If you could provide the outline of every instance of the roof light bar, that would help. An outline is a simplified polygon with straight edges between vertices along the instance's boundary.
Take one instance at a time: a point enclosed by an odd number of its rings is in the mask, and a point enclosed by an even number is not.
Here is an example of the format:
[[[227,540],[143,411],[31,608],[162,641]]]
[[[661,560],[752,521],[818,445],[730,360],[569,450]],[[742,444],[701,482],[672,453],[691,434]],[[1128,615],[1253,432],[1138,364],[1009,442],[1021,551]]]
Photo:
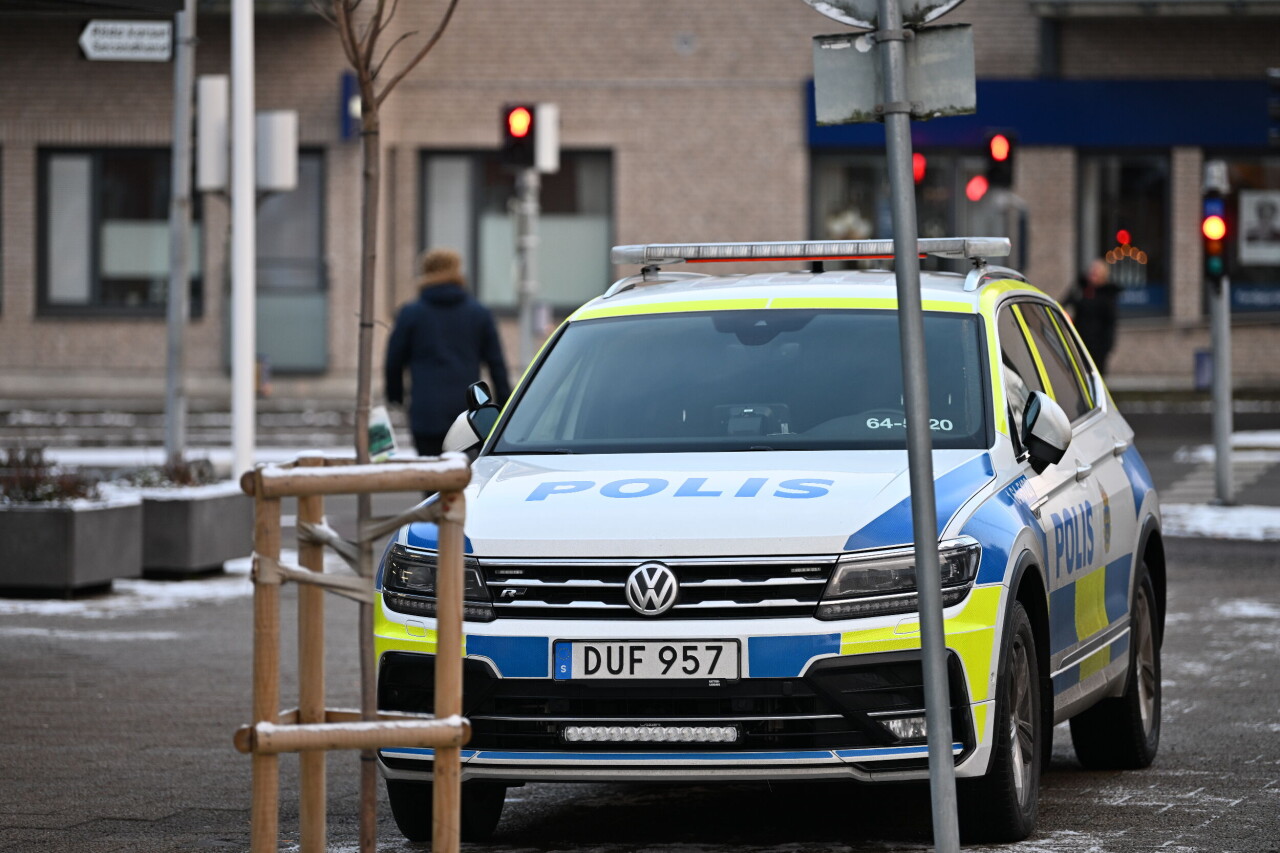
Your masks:
[[[614,246],[611,252],[611,262],[615,264],[637,264],[643,266],[682,263],[838,260],[893,259],[895,255],[893,240],[878,240],[735,243],[654,244]],[[919,254],[956,259],[971,259],[1009,256],[1011,249],[1010,239],[997,237],[972,237],[968,238],[935,238],[918,240]]]

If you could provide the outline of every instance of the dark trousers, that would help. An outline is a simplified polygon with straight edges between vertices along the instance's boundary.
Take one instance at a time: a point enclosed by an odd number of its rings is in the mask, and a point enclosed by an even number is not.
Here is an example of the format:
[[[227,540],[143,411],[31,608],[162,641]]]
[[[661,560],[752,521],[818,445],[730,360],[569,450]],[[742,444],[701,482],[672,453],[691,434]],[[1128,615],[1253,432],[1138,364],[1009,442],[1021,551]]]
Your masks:
[[[413,438],[416,451],[419,456],[439,456],[442,452],[442,447],[445,436],[444,434],[434,434],[418,433],[414,432]]]
[[[439,456],[442,452],[442,447],[445,435],[428,434],[414,432],[413,438],[416,451],[419,456]],[[431,497],[436,492],[430,491],[423,491],[423,499]]]

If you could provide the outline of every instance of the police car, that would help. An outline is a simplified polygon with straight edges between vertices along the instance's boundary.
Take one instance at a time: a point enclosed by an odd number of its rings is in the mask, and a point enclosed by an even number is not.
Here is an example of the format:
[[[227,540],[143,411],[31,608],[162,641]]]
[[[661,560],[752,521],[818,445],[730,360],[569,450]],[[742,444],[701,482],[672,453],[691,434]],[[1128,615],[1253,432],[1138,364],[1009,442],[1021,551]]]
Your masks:
[[[573,314],[550,339],[500,416],[479,386],[445,447],[482,444],[467,494],[464,707],[474,731],[463,752],[463,838],[481,839],[497,825],[507,787],[535,781],[640,780],[927,780],[927,737],[915,579],[895,277],[882,269],[820,271],[825,259],[892,257],[891,241],[615,246],[613,262],[643,267]],[[921,282],[953,745],[962,831],[970,839],[1017,840],[1031,833],[1053,725],[1069,719],[1075,751],[1086,768],[1141,768],[1153,761],[1160,734],[1160,658],[1166,577],[1157,495],[1128,427],[1061,307],[1015,272],[986,263],[1009,250],[1004,239],[950,238],[920,241],[920,253],[972,261],[970,273],[922,273]],[[432,710],[436,527],[416,522],[400,530],[382,557],[375,625],[380,709],[421,712]],[[409,839],[430,838],[432,750],[388,747],[378,752],[395,820]],[[780,260],[814,261],[814,271],[711,276],[669,270],[680,262]]]

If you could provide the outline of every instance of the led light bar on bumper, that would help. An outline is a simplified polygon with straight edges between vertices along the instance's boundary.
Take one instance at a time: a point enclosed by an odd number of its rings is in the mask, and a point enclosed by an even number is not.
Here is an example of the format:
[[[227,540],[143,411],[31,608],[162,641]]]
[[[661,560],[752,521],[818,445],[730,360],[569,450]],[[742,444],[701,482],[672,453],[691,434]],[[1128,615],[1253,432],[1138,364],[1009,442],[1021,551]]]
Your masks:
[[[436,613],[436,578],[438,554],[434,551],[393,544],[387,555],[383,579],[384,599],[390,609],[402,613],[434,617]],[[487,588],[482,577],[478,561],[470,557],[464,557],[464,584],[463,619],[473,621],[493,621],[496,617]]]
[[[617,725],[602,726],[598,725],[570,725],[563,728],[563,736],[566,742],[672,743],[735,743],[738,739],[738,728],[730,725],[718,726],[695,725],[691,726],[642,724],[621,726]]]
[[[917,600],[914,547],[889,550],[850,554],[840,559],[815,612],[816,619],[832,620],[916,612]],[[963,600],[973,585],[982,548],[968,536],[940,543],[939,554],[943,607],[951,606]]]

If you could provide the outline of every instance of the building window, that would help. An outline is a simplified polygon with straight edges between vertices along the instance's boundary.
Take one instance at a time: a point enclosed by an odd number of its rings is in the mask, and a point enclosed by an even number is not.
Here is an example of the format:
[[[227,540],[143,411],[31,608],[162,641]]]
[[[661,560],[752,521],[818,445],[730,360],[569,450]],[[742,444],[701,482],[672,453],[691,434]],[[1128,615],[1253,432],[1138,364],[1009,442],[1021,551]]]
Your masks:
[[[40,152],[40,273],[39,308],[41,314],[69,314],[86,313],[164,316],[169,274],[170,152],[162,149],[104,149],[85,151],[49,150]],[[191,248],[191,310],[193,317],[202,313],[201,248],[198,199],[193,197]]]
[[[421,175],[422,227],[420,238],[422,248],[446,246],[460,250],[476,296],[499,311],[517,308],[515,273],[515,221],[510,205],[515,196],[515,175],[501,165],[496,152],[423,152]],[[560,312],[569,311],[605,291],[612,278],[608,254],[612,239],[612,158],[609,152],[563,151],[559,173],[541,175],[540,214],[538,225],[538,301]]]
[[[1236,223],[1234,238],[1229,237],[1227,255],[1229,266],[1232,310],[1243,312],[1280,311],[1280,156],[1227,157],[1229,189],[1227,221]]]
[[[885,156],[879,153],[821,153],[814,155],[812,166],[811,219],[815,240],[892,239],[891,201]],[[919,238],[932,238],[1004,233],[1002,216],[992,193],[977,202],[970,202],[964,194],[968,180],[984,171],[984,161],[981,157],[952,152],[923,151],[923,173],[916,182],[916,195]],[[968,270],[968,263],[949,262],[930,257],[921,261],[924,269]]]
[[[1080,157],[1078,272],[1083,273],[1093,259],[1102,258],[1109,264],[1111,282],[1119,286],[1118,305],[1121,316],[1157,316],[1169,313],[1170,240],[1169,201],[1170,168],[1168,156],[1087,154]]]
[[[306,148],[298,153],[296,188],[287,192],[272,192],[259,198],[256,222],[256,320],[259,330],[270,330],[269,334],[258,333],[257,353],[266,368],[275,374],[314,375],[328,370],[329,293],[324,238],[326,216],[323,150]],[[230,322],[226,323],[228,365],[230,357]]]

